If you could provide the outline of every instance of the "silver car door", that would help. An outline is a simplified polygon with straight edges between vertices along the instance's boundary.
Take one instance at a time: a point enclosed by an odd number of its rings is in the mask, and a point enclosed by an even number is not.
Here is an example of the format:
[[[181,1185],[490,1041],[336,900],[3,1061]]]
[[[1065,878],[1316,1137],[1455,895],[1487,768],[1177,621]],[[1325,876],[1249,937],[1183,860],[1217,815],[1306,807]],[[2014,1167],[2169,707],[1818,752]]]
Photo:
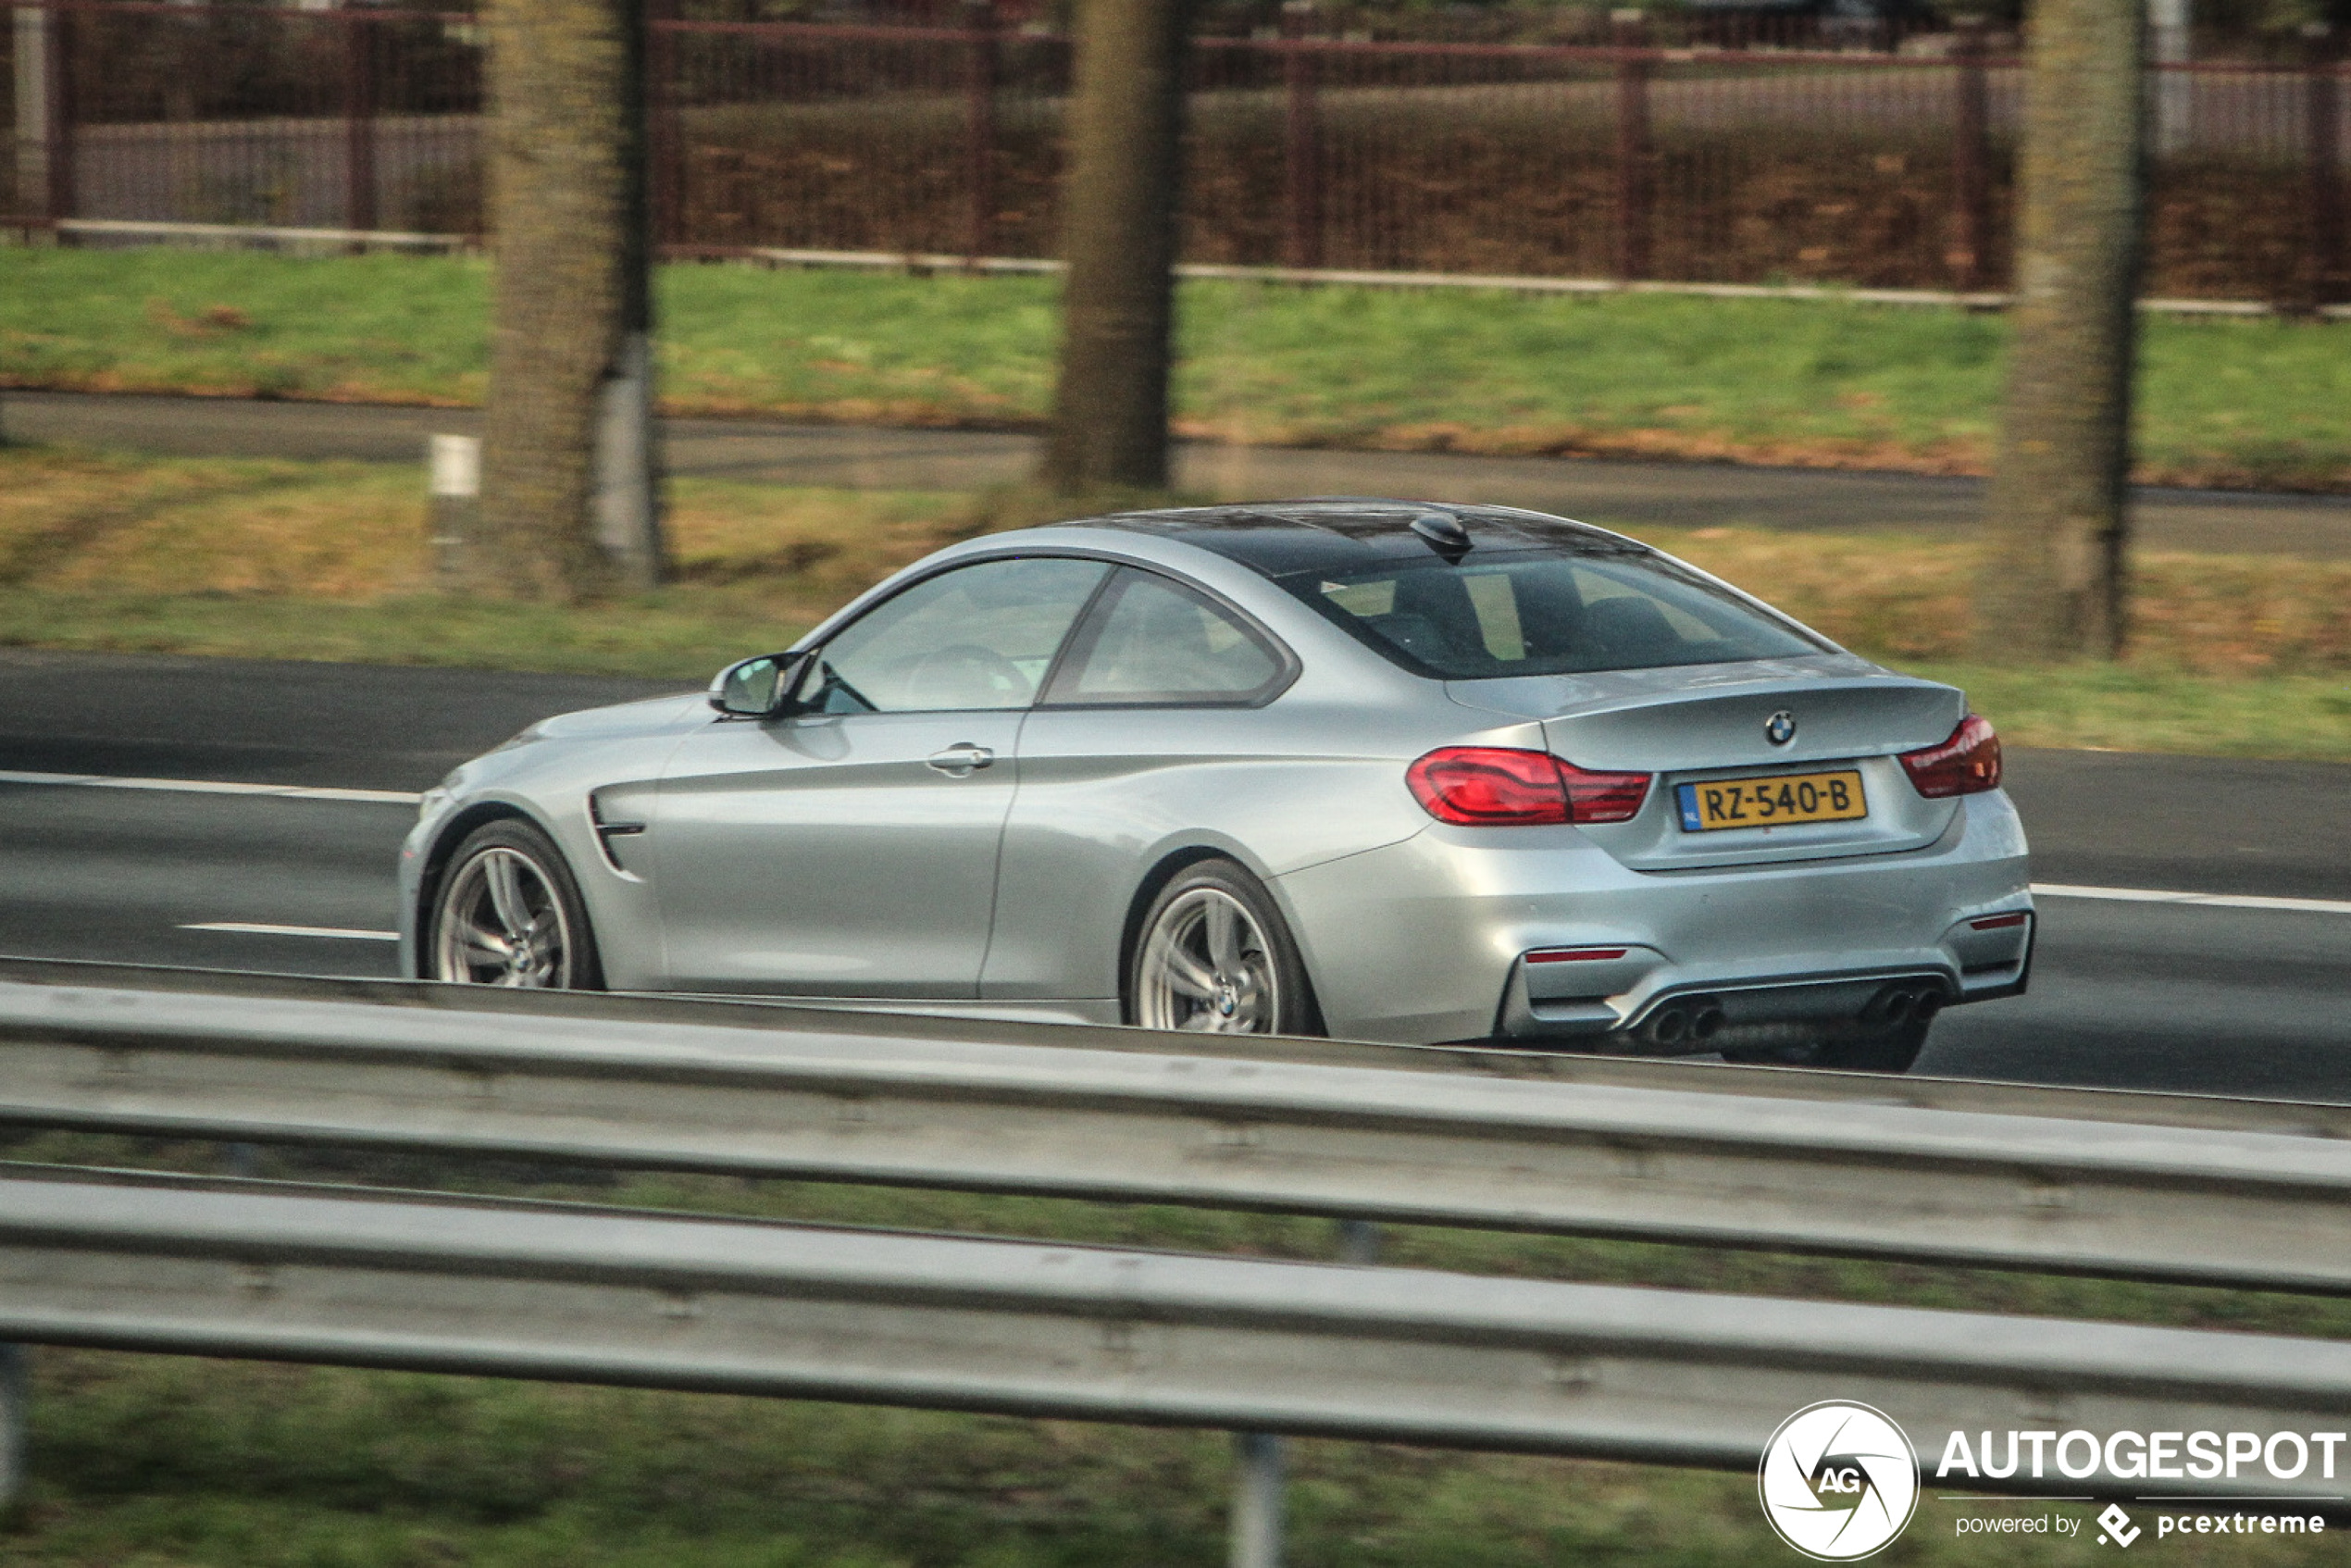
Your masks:
[[[1069,629],[1109,568],[1097,562],[1051,557],[988,560],[924,578],[877,604],[827,641],[802,681],[800,713],[764,722],[715,718],[679,747],[665,770],[655,811],[657,884],[669,985],[681,989],[839,996],[963,998],[975,996],[989,937],[1001,828],[1013,796],[1016,729]]]
[[[1139,877],[1160,844],[1188,830],[1284,816],[1304,774],[1286,765],[1294,748],[1311,756],[1326,739],[1312,728],[1295,738],[1276,734],[1263,705],[1287,685],[1297,666],[1291,653],[1244,617],[1173,579],[1127,567],[1109,584],[1076,636],[1041,704],[1026,717],[1020,740],[1022,785],[1006,828],[995,925],[982,989],[988,999],[1104,1000],[1116,996],[1120,941]]]

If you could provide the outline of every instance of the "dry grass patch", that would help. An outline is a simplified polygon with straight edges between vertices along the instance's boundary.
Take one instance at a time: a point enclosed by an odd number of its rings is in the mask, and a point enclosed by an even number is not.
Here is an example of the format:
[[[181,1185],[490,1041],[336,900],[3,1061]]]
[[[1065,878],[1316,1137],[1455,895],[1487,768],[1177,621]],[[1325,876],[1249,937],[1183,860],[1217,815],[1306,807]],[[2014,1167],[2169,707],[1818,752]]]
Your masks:
[[[1712,528],[1693,530],[1643,529],[1641,537],[1772,602],[1838,641],[1878,657],[1948,662],[1970,656],[1972,592],[1982,553],[1972,541],[1922,540],[1916,537],[1781,533],[1760,529]],[[2215,677],[2351,670],[2351,563],[2282,556],[2144,553],[2133,562],[2132,662]]]
[[[673,583],[657,591],[566,610],[442,598],[432,590],[421,478],[407,467],[288,461],[155,460],[24,448],[0,453],[0,644],[643,675],[697,680],[734,656],[777,647],[887,573],[957,538],[1167,498],[1122,493],[1071,506],[1020,486],[976,494],[818,490],[689,479],[672,486]],[[2017,743],[2351,760],[2351,564],[2250,556],[2148,555],[2137,565],[2134,655],[2123,665],[2022,669],[1968,665],[1968,611],[1977,549],[1966,541],[1710,529],[1643,536],[1766,598],[1856,650],[1961,685]]]

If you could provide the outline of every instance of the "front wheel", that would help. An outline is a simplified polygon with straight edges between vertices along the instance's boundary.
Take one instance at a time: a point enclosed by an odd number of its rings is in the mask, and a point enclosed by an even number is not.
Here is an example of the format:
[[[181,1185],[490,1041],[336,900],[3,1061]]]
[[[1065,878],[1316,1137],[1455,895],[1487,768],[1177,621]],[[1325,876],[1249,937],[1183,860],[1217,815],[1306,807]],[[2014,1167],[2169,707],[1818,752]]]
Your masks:
[[[1218,1034],[1304,1034],[1321,1031],[1301,959],[1264,887],[1238,864],[1222,858],[1200,861],[1181,870],[1153,899],[1141,924],[1128,972],[1126,997],[1127,1020],[1143,1027]]]
[[[586,911],[561,853],[543,832],[525,821],[506,819],[487,824],[466,837],[453,855],[434,902],[426,942],[429,977],[445,982],[521,989],[603,989],[600,968]]]

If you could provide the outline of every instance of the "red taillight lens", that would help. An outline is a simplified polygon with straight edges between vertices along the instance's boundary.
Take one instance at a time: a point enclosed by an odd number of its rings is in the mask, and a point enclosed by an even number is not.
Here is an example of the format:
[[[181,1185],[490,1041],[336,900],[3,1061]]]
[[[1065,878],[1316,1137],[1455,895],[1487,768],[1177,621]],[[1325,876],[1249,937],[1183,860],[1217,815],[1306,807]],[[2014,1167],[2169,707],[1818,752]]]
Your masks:
[[[1920,794],[1928,798],[1943,798],[1989,790],[1999,786],[2002,774],[2001,746],[1993,726],[1982,716],[1970,715],[1941,744],[1899,755],[1899,759]]]
[[[1591,771],[1560,760],[1559,765],[1571,803],[1573,819],[1578,823],[1604,823],[1628,820],[1638,813],[1646,798],[1653,776],[1648,773]]]
[[[1598,773],[1577,768],[1546,753],[1506,748],[1450,747],[1430,753],[1411,765],[1406,780],[1416,800],[1437,820],[1462,826],[1522,826],[1626,820],[1639,810],[1651,778],[1648,774]]]
[[[1511,749],[1459,747],[1439,749],[1420,758],[1408,768],[1407,784],[1423,807],[1438,820],[1458,825],[1524,825],[1564,824],[1570,820],[1568,798],[1554,758],[1544,753]]]

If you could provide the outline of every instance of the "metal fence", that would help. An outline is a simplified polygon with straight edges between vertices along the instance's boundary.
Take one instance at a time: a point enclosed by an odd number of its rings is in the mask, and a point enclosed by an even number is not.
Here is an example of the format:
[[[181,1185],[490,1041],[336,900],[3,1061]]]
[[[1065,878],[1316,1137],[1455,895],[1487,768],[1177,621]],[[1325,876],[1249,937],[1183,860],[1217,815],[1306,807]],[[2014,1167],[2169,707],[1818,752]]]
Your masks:
[[[1356,269],[1978,290],[2005,284],[2021,69],[1974,32],[1915,35],[1895,49],[1654,47],[1630,29],[1608,44],[1372,43],[1317,37],[1202,37],[1194,50],[1184,241],[1188,261]],[[321,11],[108,0],[49,0],[14,6],[9,81],[17,143],[0,205],[34,220],[71,218],[463,233],[481,228],[480,36],[472,15],[368,7]],[[1070,50],[1064,37],[994,25],[984,5],[961,27],[656,20],[649,43],[656,225],[676,253],[711,255],[760,248],[1037,256],[1052,255]],[[2148,286],[2152,294],[2314,304],[2351,299],[2345,226],[2346,70],[2315,45],[2306,62],[2166,65],[2156,71]]]

